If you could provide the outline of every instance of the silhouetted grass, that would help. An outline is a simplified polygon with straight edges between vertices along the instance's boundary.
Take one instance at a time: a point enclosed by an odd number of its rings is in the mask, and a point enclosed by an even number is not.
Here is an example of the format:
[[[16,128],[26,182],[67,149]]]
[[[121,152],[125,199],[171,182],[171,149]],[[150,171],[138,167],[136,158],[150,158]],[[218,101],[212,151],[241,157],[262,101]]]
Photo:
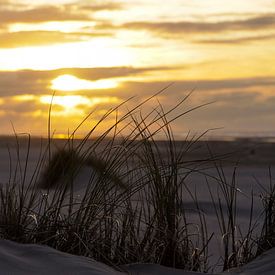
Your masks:
[[[221,256],[221,263],[223,271],[227,270],[231,268],[241,266],[249,262],[254,259],[257,247],[257,242],[254,238],[255,228],[257,224],[257,221],[253,220],[253,208],[254,204],[253,197],[253,192],[251,192],[251,198],[250,211],[245,229],[242,230],[239,226],[238,217],[238,198],[246,196],[238,187],[236,174],[237,166],[233,169],[232,175],[230,180],[226,177],[222,166],[215,162],[216,174],[215,180],[217,184],[217,189],[216,194],[214,194],[210,185],[207,180],[208,187],[216,217],[217,217],[218,225],[220,230],[223,253]]]
[[[262,202],[263,206],[263,209],[264,221],[260,238],[259,237],[258,244],[257,255],[259,255],[271,248],[275,247],[275,186],[272,180],[272,175],[270,167],[269,169],[269,184],[267,188],[265,188],[261,183],[260,186],[261,186],[263,191],[261,195]]]
[[[74,136],[82,125],[88,122],[93,112],[88,115],[61,146],[56,144],[50,132],[50,113],[49,111],[48,140],[46,144],[41,143],[41,151],[35,169],[30,172],[28,165],[32,139],[28,135],[26,148],[22,148],[16,135],[16,154],[17,158],[15,166],[10,157],[11,169],[9,182],[0,188],[0,237],[25,243],[45,244],[62,251],[90,257],[116,267],[123,264],[138,262],[149,263],[157,263],[168,266],[203,272],[208,271],[208,246],[214,234],[208,232],[205,217],[201,211],[198,199],[185,184],[186,178],[194,172],[206,175],[202,167],[210,164],[214,166],[219,157],[210,155],[208,158],[189,161],[186,157],[188,151],[192,149],[200,137],[189,138],[180,148],[174,137],[171,125],[173,121],[204,105],[181,111],[189,95],[172,108],[165,111],[160,104],[148,112],[143,114],[140,110],[152,97],[135,106],[119,117],[118,112],[127,102],[108,111],[98,122],[91,126],[90,131],[80,140],[75,140]],[[222,196],[218,195],[217,202],[209,189],[219,224],[224,246],[223,270],[243,264],[253,258],[252,236],[253,228],[251,215],[247,233],[240,239],[235,239],[236,225],[237,198],[238,191],[235,180],[235,172],[232,177],[232,182],[227,182],[221,169],[217,166],[217,180]],[[196,226],[190,221],[182,203],[186,192],[193,198],[198,217]],[[265,236],[268,236],[273,224],[273,206],[274,191],[272,188],[267,204]],[[99,127],[114,113],[115,122],[98,136],[93,137]],[[155,137],[160,133],[167,139],[161,143]],[[226,204],[226,210],[222,206],[222,202]],[[253,200],[251,210],[253,213]]]

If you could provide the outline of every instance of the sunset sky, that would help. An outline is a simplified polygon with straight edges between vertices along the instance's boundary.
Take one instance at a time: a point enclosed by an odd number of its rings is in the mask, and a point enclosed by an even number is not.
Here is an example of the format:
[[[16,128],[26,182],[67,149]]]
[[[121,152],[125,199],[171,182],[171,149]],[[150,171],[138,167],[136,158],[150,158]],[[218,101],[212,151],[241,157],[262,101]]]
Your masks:
[[[0,0],[0,135],[12,134],[12,123],[18,132],[26,132],[36,135],[45,135],[47,128],[47,114],[52,93],[56,91],[52,112],[53,126],[59,134],[71,132],[83,117],[95,108],[94,120],[98,119],[111,107],[117,105],[131,96],[137,96],[136,103],[151,95],[172,82],[171,87],[158,98],[165,108],[172,107],[190,91],[194,89],[194,93],[187,101],[182,110],[201,104],[214,101],[214,103],[179,120],[174,126],[176,134],[180,136],[190,130],[197,132],[212,128],[222,128],[213,134],[220,135],[229,135],[239,133],[243,135],[267,135],[275,133],[275,0],[171,0],[167,1],[151,0],[113,0],[106,1],[78,0]]]

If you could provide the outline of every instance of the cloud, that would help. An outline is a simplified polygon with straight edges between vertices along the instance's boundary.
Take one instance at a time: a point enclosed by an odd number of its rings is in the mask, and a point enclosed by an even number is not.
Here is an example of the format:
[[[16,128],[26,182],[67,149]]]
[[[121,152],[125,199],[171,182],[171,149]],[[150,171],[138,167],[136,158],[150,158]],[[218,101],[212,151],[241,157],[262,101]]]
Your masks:
[[[161,75],[163,71],[174,70],[175,68],[162,66],[164,67],[145,67],[141,68],[129,67],[111,67],[89,68],[65,68],[53,70],[39,71],[30,70],[10,71],[0,71],[0,96],[4,97],[13,95],[28,94],[36,94],[51,93],[51,89],[49,88],[51,81],[59,76],[67,74],[72,75],[78,78],[93,81],[104,79],[118,78],[122,77],[140,76],[148,72],[157,72]],[[176,94],[181,95],[194,89],[200,93],[225,90],[235,90],[246,89],[254,87],[275,87],[275,77],[255,77],[253,78],[243,78],[212,80],[205,80],[203,79],[195,81],[175,81],[173,86],[170,89]],[[121,96],[126,97],[133,95],[151,95],[171,83],[167,81],[138,82],[136,81],[126,81],[126,80],[121,83],[117,89],[112,89],[110,93]],[[103,92],[108,93],[108,89]],[[83,93],[87,93],[89,91],[83,91]]]
[[[193,42],[203,44],[242,44],[255,41],[260,42],[262,41],[275,39],[275,34],[269,34],[271,35],[266,35],[250,36],[246,36],[235,38],[228,38],[210,39],[205,39],[193,40]]]
[[[171,108],[188,93],[192,88],[196,88],[194,93],[177,112],[183,112],[202,103],[210,102],[214,100],[215,103],[196,111],[192,112],[180,119],[174,124],[176,132],[175,134],[182,133],[186,130],[198,131],[216,127],[226,127],[223,131],[231,132],[240,130],[255,129],[257,131],[268,127],[268,124],[274,125],[275,121],[275,96],[270,93],[263,96],[263,91],[270,90],[272,91],[275,87],[275,78],[250,78],[223,80],[177,81],[165,92],[157,97],[164,104],[165,109]],[[1,117],[1,128],[6,127],[10,127],[8,122],[12,120],[20,131],[22,126],[29,127],[21,129],[29,132],[30,124],[36,124],[38,129],[46,125],[41,125],[46,122],[48,106],[38,103],[39,95],[46,94],[50,94],[51,90],[47,86],[52,78],[64,73],[70,73],[86,79],[96,79],[112,77],[132,75],[142,73],[151,68],[140,68],[121,67],[115,68],[81,69],[72,68],[50,71],[30,71],[8,72],[0,72],[0,83],[1,81],[0,93],[2,100],[1,108],[2,112]],[[136,96],[134,100],[126,105],[138,104],[141,100],[150,96],[166,86],[169,83],[160,81],[158,82],[128,82],[122,83],[121,87],[110,90],[104,90],[104,96],[114,96],[124,100],[132,96]],[[81,91],[76,93],[91,98],[94,96],[102,96],[102,91]],[[158,103],[154,99],[141,109],[146,113],[151,111],[152,107],[156,107]],[[23,95],[25,94],[35,95],[28,97],[22,97],[20,101],[12,95]],[[91,110],[86,106],[80,106],[83,115]],[[99,111],[108,108],[108,106],[103,105],[99,107]],[[55,111],[63,111],[54,106]],[[122,107],[120,111],[124,111],[127,108]],[[57,125],[59,131],[63,126]],[[66,127],[71,127],[67,119],[68,124]],[[29,122],[24,124],[24,119]],[[76,118],[81,119],[81,115]]]
[[[225,21],[209,22],[198,22],[200,21],[193,22],[189,21],[169,22],[145,22],[147,21],[129,22],[124,24],[120,27],[128,29],[137,30],[146,30],[156,32],[162,34],[168,35],[184,33],[214,33],[226,31],[251,30],[255,31],[256,30],[271,28],[275,27],[275,14],[265,14],[246,19],[229,20]],[[104,28],[112,27],[107,25],[109,24],[100,26]]]
[[[275,77],[256,77],[254,78],[238,78],[232,79],[210,80],[205,80],[203,79],[195,81],[174,81],[172,87],[168,89],[174,94],[178,95],[182,95],[195,89],[195,93],[199,93],[203,97],[209,94],[208,92],[221,91],[221,90],[230,91],[236,90],[245,89],[256,87],[271,87],[275,87]],[[147,95],[151,95],[169,84],[169,82],[156,81],[152,82],[136,82],[125,82],[123,85],[121,90],[131,91],[131,95],[139,95],[142,90],[142,94]]]
[[[0,24],[5,25],[15,23],[35,23],[51,21],[87,21],[91,19],[89,15],[85,13],[80,13],[79,11],[75,11],[69,7],[61,6],[52,6],[40,6],[32,8],[26,8],[18,10],[16,9],[0,9]]]
[[[80,6],[79,8],[84,10],[88,10],[93,12],[109,10],[119,10],[123,9],[123,7],[122,3],[106,2],[108,3],[90,3],[86,5],[81,5],[81,1],[80,4],[79,2]]]
[[[209,105],[192,112],[184,116],[174,123],[175,129],[175,134],[181,134],[190,130],[192,131],[199,132],[214,128],[224,127],[223,132],[250,131],[266,130],[268,124],[273,125],[275,122],[275,96],[272,96],[272,92],[275,88],[275,78],[246,78],[242,79],[220,80],[204,81],[206,80],[194,81],[177,81],[166,91],[157,97],[167,110],[174,107],[177,103],[193,89],[196,89],[192,95],[177,112],[183,112],[204,103],[214,102]],[[164,82],[148,83],[127,82],[123,84],[121,89],[114,92],[120,98],[125,99],[130,95],[137,96],[135,103],[139,102],[143,99],[149,97],[169,84]],[[156,100],[152,100],[151,109],[158,104]],[[145,113],[151,110],[142,108]],[[127,94],[122,92],[127,90]]]
[[[67,33],[56,31],[21,31],[19,32],[12,32],[0,33],[0,48],[6,48],[25,47],[45,45],[50,45],[69,42],[77,42],[82,41],[86,39],[90,39],[91,37],[106,36],[110,36],[110,33],[96,33],[77,32]]]
[[[197,113],[195,113],[193,118],[197,120],[201,116],[203,111],[203,121],[206,125],[207,123],[213,127],[218,127],[225,127],[233,131],[237,128],[247,130],[260,129],[263,124],[270,123],[271,121],[275,122],[275,96],[269,96],[265,98],[261,97],[261,92],[253,91],[246,92],[244,91],[234,91],[234,93],[230,93],[222,95],[222,96],[217,93],[212,95],[217,101],[208,107],[206,113],[203,109]]]
[[[67,4],[61,5],[41,5],[33,7],[26,5],[18,5],[12,4],[7,1],[2,1],[0,4],[0,48],[8,48],[45,45],[72,42],[76,42],[86,40],[92,37],[112,36],[112,32],[102,32],[92,29],[85,29],[75,32],[66,33],[58,31],[51,31],[39,30],[27,31],[9,32],[9,25],[16,23],[27,23],[31,24],[55,21],[61,22],[68,21],[82,21],[91,22],[93,13],[102,10],[112,10],[122,8],[122,5],[118,3],[106,3],[96,4],[96,3],[84,5],[80,3]]]
[[[100,11],[111,10],[115,10],[122,9],[122,4],[109,2],[105,3],[94,3],[84,4],[80,2],[73,3],[61,5],[41,5],[31,8],[27,5],[19,4],[12,4],[7,1],[0,1],[0,25],[6,25],[16,23],[38,23],[52,21],[89,21],[92,19],[91,15],[96,12]]]
[[[0,71],[0,96],[5,97],[14,95],[31,94],[36,94],[51,93],[50,85],[52,80],[61,75],[68,74],[73,75],[79,78],[93,81],[103,79],[118,77],[124,77],[141,74],[147,72],[152,71],[156,71],[169,70],[169,67],[151,67],[145,68],[123,67],[115,67],[111,68],[66,68],[54,70],[40,71],[27,70],[15,71]],[[105,89],[105,93],[107,92]]]
[[[12,97],[9,97],[4,100],[4,104],[1,106],[1,110],[5,111],[7,115],[17,113],[15,114],[26,113],[31,113],[37,110],[41,110],[47,112],[48,108],[48,106],[43,105],[38,102],[38,101],[34,99],[30,100],[24,100],[22,101],[16,100]]]
[[[271,94],[265,98],[262,93],[263,87],[252,87],[240,90],[228,87],[228,90],[224,91],[217,90],[213,91],[207,91],[197,90],[176,112],[177,115],[201,104],[214,101],[214,103],[191,112],[183,116],[173,123],[173,127],[175,135],[183,135],[189,131],[201,133],[207,129],[220,128],[224,128],[215,132],[212,134],[232,133],[248,131],[252,132],[265,131],[272,128],[275,122],[275,97]],[[174,107],[189,91],[182,86],[176,83],[171,88],[158,97],[160,102],[164,105],[164,109],[167,110]],[[140,88],[143,92],[143,98],[151,95],[157,90],[148,87],[142,89],[140,84]],[[151,108],[142,108],[144,115],[158,105],[157,100],[152,100]],[[139,102],[137,97],[134,103],[136,104]],[[137,93],[136,95],[141,95]],[[275,85],[274,83],[273,90]]]
[[[8,0],[0,0],[0,8],[3,7],[4,7],[10,4],[10,1]]]
[[[8,96],[1,100],[0,104],[1,108],[0,115],[0,129],[2,134],[13,134],[12,125],[14,126],[17,133],[23,132],[41,135],[42,134],[46,135],[47,129],[49,103],[43,104],[39,95],[28,95],[24,96]],[[87,99],[92,104],[82,104],[75,107],[65,108],[57,104],[53,104],[51,114],[52,133],[56,128],[56,133],[67,134],[69,129],[71,131],[75,129],[88,113],[97,106],[99,110],[95,110],[91,119],[87,120],[87,128],[83,127],[80,129],[84,134],[91,129],[88,124],[96,120],[97,122],[109,109],[115,106],[114,105],[119,104],[119,100],[116,102],[108,101],[105,96],[98,97],[88,96]],[[105,122],[111,120],[109,119],[115,120],[115,112],[105,120]],[[100,102],[101,98],[104,104]]]

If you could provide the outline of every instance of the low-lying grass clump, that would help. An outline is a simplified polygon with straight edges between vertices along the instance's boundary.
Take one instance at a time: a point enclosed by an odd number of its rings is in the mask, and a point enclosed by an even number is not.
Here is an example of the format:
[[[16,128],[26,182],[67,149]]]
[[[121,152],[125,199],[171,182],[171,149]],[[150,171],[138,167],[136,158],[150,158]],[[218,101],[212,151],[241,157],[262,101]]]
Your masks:
[[[272,181],[272,175],[270,167],[269,169],[269,183],[268,188],[265,188],[261,183],[260,186],[262,187],[263,191],[261,195],[262,198],[263,208],[264,221],[260,238],[259,237],[257,251],[256,255],[259,255],[271,248],[275,247],[275,186],[273,182]]]
[[[73,138],[79,127],[61,145],[50,137],[45,144],[42,139],[40,156],[34,169],[29,170],[28,164],[32,138],[27,137],[27,144],[24,150],[26,156],[22,158],[22,146],[18,142],[20,138],[16,136],[16,163],[11,170],[9,182],[0,188],[0,237],[24,243],[45,244],[62,251],[90,257],[118,268],[122,265],[135,262],[156,263],[172,267],[205,272],[209,270],[208,246],[213,236],[212,232],[208,233],[205,216],[200,209],[196,194],[192,193],[185,183],[187,178],[193,173],[200,173],[207,178],[204,167],[211,165],[215,168],[217,161],[223,157],[210,155],[206,159],[186,160],[187,153],[194,148],[199,137],[188,137],[182,144],[175,141],[171,125],[173,121],[198,107],[179,112],[188,96],[172,108],[165,111],[161,105],[145,114],[138,110],[154,97],[148,99],[129,110],[119,118],[117,114],[113,125],[96,137],[92,137],[99,126],[122,106],[109,110],[80,141]],[[236,227],[236,204],[237,188],[234,180],[230,183],[226,182],[221,172],[218,168],[216,179],[220,186],[223,196],[216,201],[209,188],[223,238],[224,248],[223,269],[240,265],[250,260],[253,256],[245,257],[251,251],[252,225],[239,243],[234,239]],[[197,224],[189,220],[188,214],[182,203],[187,192],[192,196],[198,217]],[[156,140],[156,134],[161,133],[166,139],[165,143]],[[91,112],[80,124],[87,123]],[[226,202],[227,208],[223,209],[221,200]]]

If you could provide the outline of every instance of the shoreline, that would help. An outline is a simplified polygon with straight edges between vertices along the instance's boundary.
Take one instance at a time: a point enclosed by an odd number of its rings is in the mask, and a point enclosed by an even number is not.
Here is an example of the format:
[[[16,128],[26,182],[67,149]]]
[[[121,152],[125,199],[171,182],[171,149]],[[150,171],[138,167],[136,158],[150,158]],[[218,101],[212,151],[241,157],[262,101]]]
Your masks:
[[[228,162],[234,165],[238,163],[241,165],[271,165],[275,164],[275,158],[272,152],[275,152],[275,142],[268,142],[264,139],[252,138],[238,138],[234,140],[222,140],[204,139],[195,141],[175,140],[175,149],[186,148],[186,159],[194,160],[193,159],[209,158],[211,154],[218,157],[220,156],[224,163]],[[16,138],[13,136],[0,136],[0,149],[10,148],[14,148],[18,146],[22,149],[28,145],[28,136],[17,136]],[[48,145],[48,138],[31,137],[30,149]],[[53,147],[62,147],[69,141],[66,139],[58,139],[54,138],[50,140]],[[155,140],[161,149],[165,149],[165,147],[168,143],[164,140]],[[102,140],[99,147],[103,147],[110,139],[106,138],[103,142]],[[91,144],[97,139],[95,138],[86,140],[87,145]],[[76,145],[80,143],[82,139],[73,139],[73,143]],[[121,142],[121,137],[116,141]]]

